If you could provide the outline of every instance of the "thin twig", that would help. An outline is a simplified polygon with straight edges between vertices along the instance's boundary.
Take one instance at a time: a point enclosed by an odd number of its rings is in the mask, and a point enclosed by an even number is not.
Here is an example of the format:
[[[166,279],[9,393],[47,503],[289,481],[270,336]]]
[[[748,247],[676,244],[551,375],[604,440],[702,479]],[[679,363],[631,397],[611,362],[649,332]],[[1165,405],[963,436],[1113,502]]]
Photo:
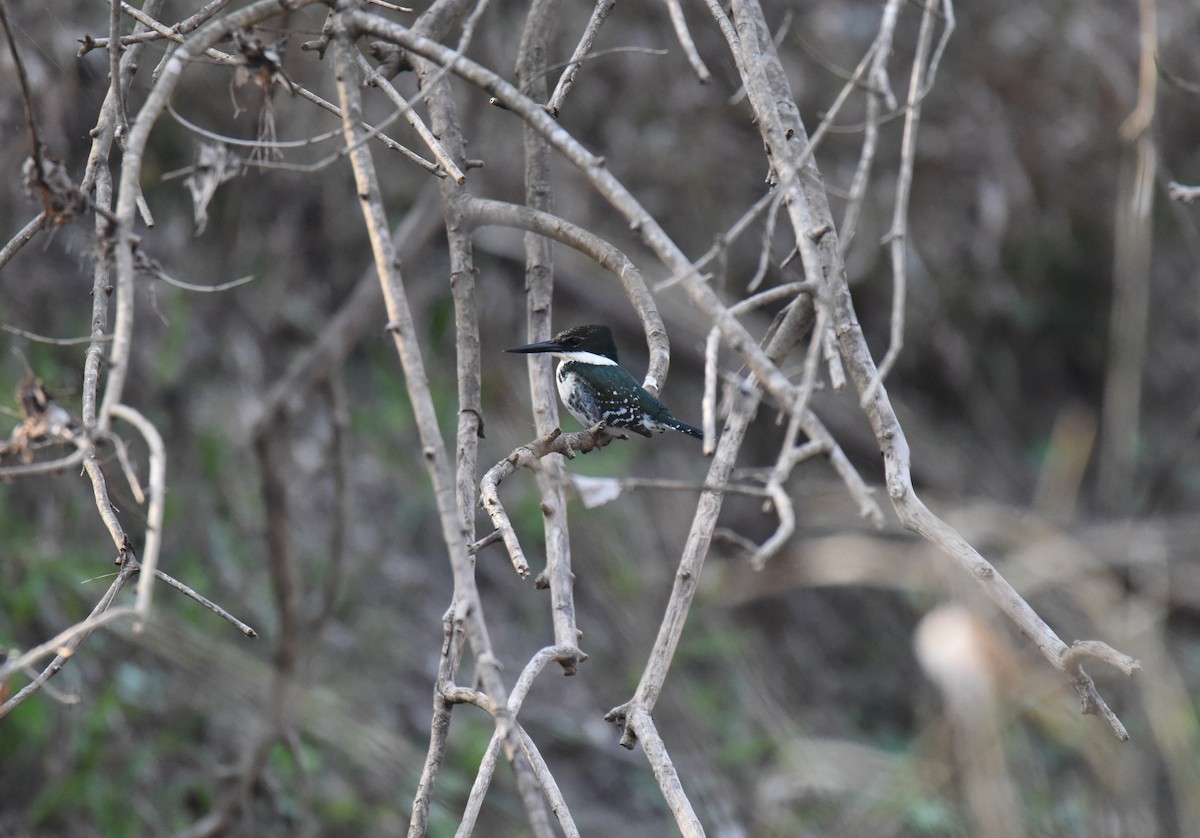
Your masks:
[[[112,407],[112,415],[129,423],[141,434],[149,449],[149,501],[145,538],[141,556],[142,573],[138,582],[136,604],[140,619],[134,623],[134,631],[141,631],[144,619],[148,616],[151,602],[152,587],[161,545],[166,485],[165,481],[166,459],[165,445],[156,427],[140,412],[128,405],[120,404]]]
[[[155,569],[154,576],[164,582],[232,624],[248,638],[257,638],[258,634],[252,627],[234,616],[219,605],[205,597],[189,586],[159,569]]]
[[[46,181],[42,145],[33,106],[33,99],[27,74],[10,25],[6,0],[0,0],[0,23],[3,27],[10,52],[17,74],[26,121],[26,127],[29,134],[30,152],[36,184],[45,192],[50,191]]]
[[[0,251],[0,270],[4,267],[36,234],[44,228],[49,218],[49,214],[46,210],[42,210],[8,241]]]
[[[120,2],[120,11],[167,39],[181,45],[185,43],[185,35],[169,27],[125,2]],[[244,60],[239,56],[225,53],[211,47],[203,49],[200,53],[220,64],[227,65],[239,65],[244,64]],[[111,6],[114,0],[106,0]]]
[[[897,362],[904,345],[904,319],[907,290],[907,266],[908,212],[916,149],[916,140],[921,112],[921,98],[927,90],[926,77],[936,18],[933,9],[938,0],[926,0],[913,60],[904,127],[900,151],[900,162],[893,208],[892,224],[888,234],[892,269],[893,289],[890,340],[889,346],[878,368],[876,381],[862,394],[860,405],[865,408],[873,399],[875,391]],[[948,25],[953,26],[952,18]]]
[[[616,4],[616,0],[597,0],[596,4],[582,35],[566,67],[546,105],[547,112],[557,118],[584,60],[592,51],[593,45],[601,27]]]
[[[155,272],[155,277],[170,285],[187,291],[203,293],[220,293],[256,280],[255,275],[248,275],[232,280],[214,285],[203,285],[191,283],[172,277],[160,270]]]
[[[51,654],[56,655],[49,665],[32,681],[0,706],[0,718],[4,717],[42,687],[44,683],[58,673],[84,640],[96,629],[122,618],[136,616],[135,608],[127,606],[109,609],[113,599],[137,570],[136,562],[130,561],[121,569],[108,590],[94,608],[88,618],[64,630],[53,638],[18,656],[11,658],[0,665],[0,682],[4,681],[14,673]]]
[[[388,80],[369,64],[361,54],[356,54],[357,62],[368,83],[381,90],[403,116],[430,150],[445,174],[459,184],[464,184],[467,178],[443,147],[441,143],[425,125],[420,117],[407,101]]]
[[[701,58],[689,31],[682,7],[679,0],[664,0],[677,38],[700,84],[709,84],[713,81],[711,74]]]
[[[66,338],[54,338],[27,331],[7,324],[0,324],[0,329],[14,335],[36,342],[50,345],[67,346],[89,343],[93,340],[109,340],[111,336]]]

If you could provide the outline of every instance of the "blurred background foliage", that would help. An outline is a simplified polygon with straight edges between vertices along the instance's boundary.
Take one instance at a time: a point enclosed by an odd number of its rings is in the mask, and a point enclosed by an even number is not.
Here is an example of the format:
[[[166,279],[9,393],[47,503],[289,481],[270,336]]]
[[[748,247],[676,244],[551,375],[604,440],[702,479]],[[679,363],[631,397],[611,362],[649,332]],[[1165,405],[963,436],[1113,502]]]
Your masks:
[[[922,114],[911,213],[906,348],[888,386],[912,442],[916,483],[1067,640],[1097,636],[1144,661],[1140,680],[1092,672],[1133,736],[1124,746],[1079,711],[1073,693],[945,560],[897,527],[868,531],[827,465],[810,463],[791,488],[800,518],[797,536],[762,574],[753,574],[732,545],[717,543],[655,718],[710,835],[979,835],[971,784],[981,752],[996,748],[1013,825],[1033,836],[1178,835],[1200,823],[1196,690],[1200,677],[1200,453],[1196,447],[1199,297],[1196,211],[1166,199],[1166,180],[1200,181],[1200,102],[1192,91],[1161,81],[1152,133],[1159,150],[1146,362],[1137,467],[1127,509],[1098,503],[1093,450],[1107,365],[1121,123],[1135,104],[1138,56],[1136,3],[959,3],[958,27]],[[232,792],[250,735],[262,727],[277,627],[265,557],[260,474],[249,434],[272,385],[323,330],[372,262],[348,169],[341,161],[309,171],[252,170],[219,189],[200,237],[182,180],[162,176],[191,164],[199,138],[170,117],[156,126],[144,188],[157,222],[143,246],[173,277],[208,285],[253,273],[255,281],[220,294],[194,294],[146,277],[137,290],[136,346],[127,399],[155,421],[169,445],[164,568],[258,628],[252,643],[190,601],[160,589],[151,629],[96,634],[47,689],[0,722],[0,836],[180,834]],[[329,612],[302,640],[301,695],[284,742],[270,750],[236,835],[386,835],[404,830],[428,738],[432,689],[451,581],[401,373],[379,308],[339,374],[348,416],[345,557],[333,577],[336,414],[323,391],[296,393],[286,423],[289,523],[309,616]],[[694,492],[639,490],[601,508],[570,507],[578,618],[588,659],[574,679],[543,675],[522,711],[585,835],[672,835],[675,827],[643,758],[622,750],[602,715],[633,691],[660,618],[695,500]],[[698,85],[674,39],[663,4],[619,4],[597,46],[670,50],[608,53],[586,64],[560,122],[609,164],[690,256],[704,253],[762,192],[767,165],[721,38],[700,4],[684,4],[714,84]],[[0,646],[27,649],[84,616],[108,583],[113,553],[85,481],[70,473],[0,484]],[[78,38],[108,31],[104,3],[28,0],[9,4],[47,148],[79,178],[108,76],[103,51],[77,58]],[[532,436],[525,362],[500,350],[525,341],[522,234],[488,227],[475,235],[484,358],[484,468]],[[880,2],[764,3],[804,118],[812,131],[878,29]],[[44,233],[0,272],[0,322],[57,338],[87,334],[94,239],[88,223]],[[884,124],[875,177],[848,260],[858,313],[878,354],[886,348],[892,291],[886,249],[902,121]],[[456,422],[453,317],[444,240],[435,233],[403,266],[443,427]],[[499,546],[479,554],[478,575],[495,647],[511,677],[552,637],[548,597],[514,576]],[[474,194],[518,201],[523,193],[520,122],[458,84]],[[556,323],[611,322],[632,371],[646,368],[635,317],[609,277],[562,248],[556,251]],[[968,717],[913,652],[919,628],[950,601],[965,603],[984,695]],[[232,85],[230,70],[197,62],[172,102],[186,119],[222,134],[253,139],[263,107],[258,88]],[[663,437],[617,444],[569,464],[579,474],[702,480],[707,465],[691,439]],[[28,141],[8,50],[0,56],[0,238],[6,239],[37,212],[19,186]],[[698,422],[705,322],[675,287],[659,294],[674,353],[665,399],[680,418]],[[452,835],[493,726],[472,708],[457,708],[430,834]],[[76,412],[84,350],[0,334],[0,392],[8,402],[28,365]],[[559,161],[555,211],[626,247],[653,282],[662,273],[613,212]],[[276,31],[289,77],[333,101],[331,67],[298,47],[321,30],[322,7],[281,17]],[[1200,79],[1195,5],[1169,1],[1158,4],[1159,64],[1185,79]],[[815,405],[869,482],[879,485],[878,451],[852,396],[825,391]],[[509,77],[526,4],[495,0],[481,19],[470,56]],[[844,113],[816,157],[835,201],[849,186],[861,141],[858,105]],[[387,204],[397,224],[430,186],[426,173],[376,147]],[[335,118],[276,88],[272,105],[280,139],[301,139],[338,128]],[[477,835],[520,836],[527,829],[510,774],[499,771]],[[730,300],[742,295],[762,247],[759,230],[730,244],[713,281]],[[534,482],[522,473],[501,489],[533,559],[541,522]],[[757,499],[730,498],[721,526],[759,540],[775,527]],[[770,466],[783,430],[764,407],[740,463],[748,470]],[[591,4],[563,4],[551,62],[568,59]],[[1064,490],[1047,475],[1063,450],[1082,451],[1088,469]],[[127,528],[139,533],[144,515],[110,463],[110,487]],[[781,223],[767,283],[797,279]],[[919,12],[903,8],[896,54],[910,54]],[[292,162],[314,162],[335,151],[338,140],[286,152]],[[139,102],[162,46],[149,46],[132,95]],[[386,117],[387,103],[372,93],[370,119]],[[388,131],[415,148],[418,142],[397,122]],[[977,749],[966,731],[995,733]],[[761,335],[772,312],[747,322]]]

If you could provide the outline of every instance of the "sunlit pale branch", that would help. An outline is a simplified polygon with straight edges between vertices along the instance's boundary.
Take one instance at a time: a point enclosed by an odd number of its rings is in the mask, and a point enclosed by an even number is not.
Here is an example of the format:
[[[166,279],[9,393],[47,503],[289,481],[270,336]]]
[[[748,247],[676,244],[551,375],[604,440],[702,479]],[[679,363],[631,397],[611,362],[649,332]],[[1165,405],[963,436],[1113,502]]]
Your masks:
[[[1185,204],[1191,204],[1200,198],[1200,186],[1191,186],[1172,181],[1167,186],[1169,195],[1172,199]],[[0,261],[1,267],[4,261]]]
[[[577,474],[572,474],[569,483],[586,508],[592,508],[614,501],[627,491],[635,491],[644,489],[685,492],[699,492],[709,488],[703,483],[684,480],[626,477],[594,477]],[[717,488],[726,493],[761,498],[768,496],[763,486],[747,483],[729,483]]]
[[[704,383],[701,407],[702,411],[703,453],[707,456],[715,450],[716,427],[718,415],[718,378],[719,346],[720,332],[714,328],[709,334],[706,344],[704,356]]]
[[[1073,643],[1063,651],[1060,657],[1060,663],[1064,668],[1077,667],[1088,659],[1101,660],[1129,677],[1139,673],[1141,666],[1137,660],[1114,649],[1103,641],[1087,640],[1080,640]]]

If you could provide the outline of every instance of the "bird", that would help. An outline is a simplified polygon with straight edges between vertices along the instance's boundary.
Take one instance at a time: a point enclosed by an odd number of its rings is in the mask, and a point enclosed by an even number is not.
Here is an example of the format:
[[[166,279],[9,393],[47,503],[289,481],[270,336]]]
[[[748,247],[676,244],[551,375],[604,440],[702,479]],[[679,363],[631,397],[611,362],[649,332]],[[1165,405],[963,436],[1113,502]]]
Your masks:
[[[550,340],[511,348],[507,352],[528,354],[547,353],[559,359],[556,375],[558,393],[567,410],[582,424],[589,427],[603,420],[607,427],[625,429],[649,438],[654,431],[674,430],[702,440],[704,435],[699,428],[677,420],[661,402],[642,387],[633,376],[618,364],[618,354],[612,331],[608,326],[591,324],[572,327],[559,333]]]

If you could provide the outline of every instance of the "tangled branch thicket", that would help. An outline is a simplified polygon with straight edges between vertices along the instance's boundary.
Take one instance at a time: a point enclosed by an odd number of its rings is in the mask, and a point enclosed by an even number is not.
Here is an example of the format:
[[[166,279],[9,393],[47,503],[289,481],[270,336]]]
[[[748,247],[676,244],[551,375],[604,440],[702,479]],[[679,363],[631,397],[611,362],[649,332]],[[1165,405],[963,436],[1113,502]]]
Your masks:
[[[201,758],[147,738],[147,761],[181,763],[162,805],[104,809],[110,830],[137,823],[193,834],[658,834],[670,818],[682,834],[906,834],[967,829],[983,836],[1056,828],[1067,815],[1033,810],[1010,742],[1029,737],[1002,707],[1018,707],[1087,766],[1089,824],[1119,818],[1168,830],[1197,820],[1196,720],[1165,646],[1166,597],[1136,549],[1096,561],[1120,539],[1095,540],[1055,528],[1070,518],[1096,434],[1090,418],[1065,409],[1037,489],[1044,516],[990,530],[964,514],[963,491],[926,506],[916,472],[934,487],[951,438],[909,446],[914,422],[927,441],[936,422],[896,396],[909,354],[937,342],[956,343],[956,403],[997,429],[995,407],[973,383],[954,312],[909,312],[938,268],[936,223],[946,215],[981,231],[970,245],[981,274],[1022,258],[1002,254],[1014,187],[981,178],[979,219],[955,219],[955,192],[923,185],[923,167],[962,139],[929,110],[944,88],[969,109],[978,92],[954,74],[977,34],[1002,26],[976,11],[978,27],[961,44],[953,0],[828,5],[802,15],[756,0],[633,8],[599,0],[589,14],[555,1],[439,0],[414,11],[375,0],[215,0],[176,20],[161,1],[80,9],[79,66],[87,69],[74,98],[56,97],[19,10],[1,5],[28,140],[22,177],[32,204],[0,255],[5,329],[24,348],[13,431],[0,453],[4,496],[39,528],[3,535],[28,590],[62,584],[30,560],[78,542],[89,563],[100,551],[96,529],[68,513],[80,496],[65,478],[83,469],[117,572],[87,605],[45,592],[11,599],[0,717],[78,700],[53,686],[81,668],[92,690],[117,689],[117,715],[140,712],[146,727],[220,743]],[[862,640],[849,666],[811,651],[781,676],[808,633],[835,637],[848,616],[776,617],[761,609],[761,644],[725,614],[696,614],[698,597],[731,609],[830,585],[901,592],[881,613],[912,617],[914,662],[942,697],[905,763],[836,738],[814,712],[802,733],[783,706],[828,692],[879,698],[879,722],[916,727],[894,697],[914,693],[864,598],[852,606]],[[612,322],[649,354],[644,387],[704,425],[703,452],[689,440],[625,440],[605,426],[561,428],[553,369],[543,356],[527,360],[531,424],[514,359],[498,351],[578,322]],[[1119,184],[1117,263],[1124,276],[1149,271],[1150,220],[1133,205],[1154,188],[1154,3],[1142,4],[1139,116],[1123,127],[1131,173]],[[1130,448],[1141,412],[1105,403],[1098,498],[1112,513],[1128,513],[1138,481]],[[1148,299],[1116,293],[1106,399],[1141,390]],[[1169,806],[1130,789],[1110,803],[1117,776],[1129,776],[1102,734],[1157,743],[1143,763],[1167,776]],[[262,631],[269,654],[222,639],[220,622],[188,623],[157,581],[183,592],[250,638]],[[75,816],[45,791],[22,818],[68,832]],[[1064,721],[1064,685],[1099,724]],[[964,481],[982,488],[1019,458],[999,458]],[[52,270],[90,272],[90,296],[47,275]],[[712,689],[712,719],[693,719],[700,689]],[[682,349],[693,386],[667,374]],[[197,702],[175,717],[153,695]],[[647,766],[658,798],[631,793]],[[84,152],[61,139],[89,120]],[[592,724],[603,715],[613,726],[601,743]],[[46,338],[44,332],[86,331],[82,339]],[[1096,33],[1121,28],[1097,11]],[[645,763],[605,751],[617,741]]]

